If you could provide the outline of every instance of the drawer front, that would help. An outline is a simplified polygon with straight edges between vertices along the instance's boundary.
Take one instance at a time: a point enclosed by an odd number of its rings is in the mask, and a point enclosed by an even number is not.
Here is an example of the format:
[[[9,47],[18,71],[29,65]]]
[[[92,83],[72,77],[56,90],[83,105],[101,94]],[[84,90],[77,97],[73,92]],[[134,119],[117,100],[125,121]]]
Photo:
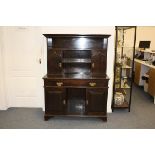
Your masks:
[[[75,87],[73,86],[80,87],[108,87],[108,80],[106,79],[98,79],[82,80],[77,80],[73,79],[75,80],[69,79],[55,79],[53,80],[49,79],[45,79],[44,84],[46,86],[62,87]]]

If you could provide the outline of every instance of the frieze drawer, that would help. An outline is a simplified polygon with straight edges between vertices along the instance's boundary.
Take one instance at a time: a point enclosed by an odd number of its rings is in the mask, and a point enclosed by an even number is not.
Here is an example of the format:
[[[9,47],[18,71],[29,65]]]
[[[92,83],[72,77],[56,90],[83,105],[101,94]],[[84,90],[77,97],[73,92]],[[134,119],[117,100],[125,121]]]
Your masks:
[[[49,87],[47,86],[60,87],[75,87],[73,86],[80,87],[108,87],[108,80],[106,79],[97,79],[93,80],[95,79],[91,80],[92,79],[88,80],[77,80],[73,79],[75,80],[70,79],[68,80],[64,79],[48,80],[47,78],[44,82],[45,88],[46,86]]]

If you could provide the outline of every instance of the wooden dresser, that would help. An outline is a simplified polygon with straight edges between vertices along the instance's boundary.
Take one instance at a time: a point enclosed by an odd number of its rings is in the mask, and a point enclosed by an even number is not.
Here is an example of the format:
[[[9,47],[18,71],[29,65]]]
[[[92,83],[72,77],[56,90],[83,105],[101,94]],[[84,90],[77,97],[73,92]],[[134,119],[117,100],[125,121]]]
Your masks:
[[[44,120],[47,120],[51,117],[56,116],[68,116],[91,117],[97,117],[101,118],[105,121],[107,121],[107,107],[108,85],[108,79],[106,75],[107,61],[107,55],[108,37],[111,35],[94,35],[60,34],[43,34],[47,39],[47,75],[44,76],[45,104],[45,111]]]

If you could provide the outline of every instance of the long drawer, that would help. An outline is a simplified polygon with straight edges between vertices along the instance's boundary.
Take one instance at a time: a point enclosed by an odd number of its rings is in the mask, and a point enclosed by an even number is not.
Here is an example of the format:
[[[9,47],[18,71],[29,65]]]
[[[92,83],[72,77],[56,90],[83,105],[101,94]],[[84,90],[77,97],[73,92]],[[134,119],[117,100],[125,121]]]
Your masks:
[[[47,87],[53,86],[56,87],[108,87],[108,79],[44,79],[44,86]]]

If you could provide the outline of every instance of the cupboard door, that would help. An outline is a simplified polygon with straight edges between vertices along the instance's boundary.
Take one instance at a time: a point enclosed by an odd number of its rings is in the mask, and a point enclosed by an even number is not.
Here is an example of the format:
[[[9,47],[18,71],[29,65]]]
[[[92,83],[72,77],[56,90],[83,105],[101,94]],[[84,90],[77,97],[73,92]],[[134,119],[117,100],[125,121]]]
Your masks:
[[[140,84],[140,80],[141,68],[141,64],[137,62],[135,62],[135,70],[134,81],[138,86]]]
[[[49,88],[45,88],[45,110],[47,113],[54,114],[64,114],[65,112],[65,107],[66,103],[65,98],[65,89],[63,88],[55,88],[47,87]]]
[[[95,74],[105,74],[106,76],[106,51],[104,50],[93,50],[92,53],[92,73]]]
[[[61,74],[62,70],[62,51],[58,50],[50,50],[48,51],[47,64],[47,68],[48,74]]]
[[[107,106],[107,99],[108,89],[106,88],[91,88],[87,89],[86,99],[87,97],[86,106],[86,110],[87,114],[92,115],[102,115],[106,114]]]
[[[148,93],[153,96],[155,96],[155,69],[150,69],[149,74],[149,78],[148,89]]]

